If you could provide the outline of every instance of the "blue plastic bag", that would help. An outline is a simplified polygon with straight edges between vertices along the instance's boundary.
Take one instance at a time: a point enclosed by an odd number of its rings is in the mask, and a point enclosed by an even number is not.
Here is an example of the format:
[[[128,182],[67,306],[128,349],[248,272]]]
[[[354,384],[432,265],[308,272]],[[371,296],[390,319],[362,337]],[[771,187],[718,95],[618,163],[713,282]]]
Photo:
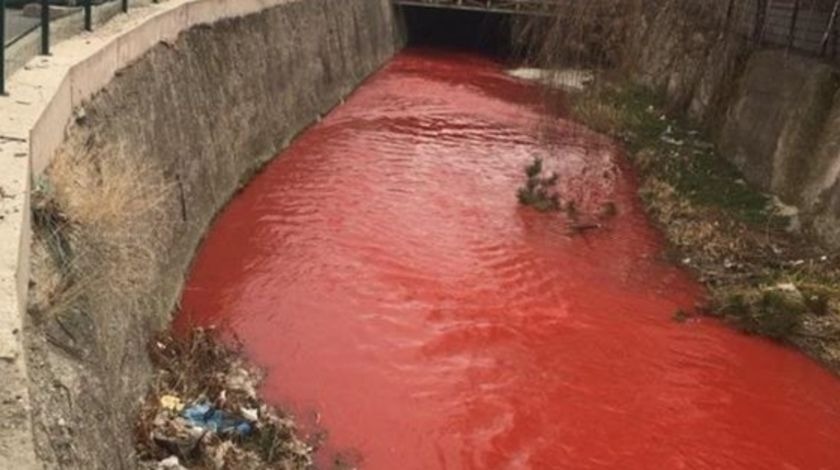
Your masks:
[[[231,417],[224,412],[209,405],[205,404],[196,404],[184,409],[182,415],[187,421],[192,426],[214,432],[220,434],[229,434],[244,438],[252,432],[252,425],[248,421]]]

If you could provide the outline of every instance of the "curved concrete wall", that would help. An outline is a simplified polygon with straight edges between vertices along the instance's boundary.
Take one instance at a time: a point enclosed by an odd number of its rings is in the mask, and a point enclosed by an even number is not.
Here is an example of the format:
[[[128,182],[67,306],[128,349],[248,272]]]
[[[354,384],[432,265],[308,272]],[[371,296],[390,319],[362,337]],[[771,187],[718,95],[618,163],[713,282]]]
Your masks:
[[[150,371],[145,348],[153,329],[165,326],[178,299],[184,276],[198,243],[215,214],[244,182],[298,133],[332,107],[389,58],[401,45],[401,31],[389,0],[172,0],[123,15],[97,31],[56,45],[52,57],[35,59],[9,79],[10,96],[0,98],[0,373],[4,379],[0,391],[0,468],[133,468],[131,431],[136,403],[145,390]],[[130,290],[106,306],[86,304],[83,313],[70,319],[26,313],[30,282],[30,184],[41,184],[44,173],[56,155],[92,162],[125,161],[128,166],[151,168],[155,182],[171,190],[159,209],[138,222],[152,228],[159,246],[166,253],[150,268],[154,278],[140,291]]]

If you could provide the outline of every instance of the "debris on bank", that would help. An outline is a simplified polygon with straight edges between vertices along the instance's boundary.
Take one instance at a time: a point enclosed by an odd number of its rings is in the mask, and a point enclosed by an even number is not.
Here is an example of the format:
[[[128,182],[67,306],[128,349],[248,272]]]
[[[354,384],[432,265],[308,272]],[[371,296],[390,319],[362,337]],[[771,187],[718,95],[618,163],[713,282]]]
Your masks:
[[[699,311],[721,317],[746,333],[761,335],[796,346],[836,371],[840,371],[840,255],[821,248],[802,228],[799,213],[770,196],[751,188],[733,165],[720,156],[701,130],[684,121],[666,115],[663,98],[637,85],[605,82],[572,99],[575,117],[597,131],[613,136],[624,143],[640,177],[640,194],[649,214],[665,233],[670,244],[669,255],[676,262],[694,271],[709,290],[711,300]],[[685,319],[685,312],[677,312],[676,319]]]
[[[136,426],[137,452],[146,469],[174,470],[187,469],[239,470],[274,469],[311,469],[313,449],[296,436],[293,422],[260,400],[256,392],[261,377],[233,353],[215,342],[207,330],[197,329],[185,339],[179,339],[167,334],[155,339],[150,346],[150,355],[157,372],[150,391],[142,405]]]
[[[534,81],[551,88],[560,89],[568,91],[583,91],[594,81],[595,77],[593,71],[584,69],[564,69],[556,70],[533,68],[517,68],[506,71],[508,75],[525,80]]]

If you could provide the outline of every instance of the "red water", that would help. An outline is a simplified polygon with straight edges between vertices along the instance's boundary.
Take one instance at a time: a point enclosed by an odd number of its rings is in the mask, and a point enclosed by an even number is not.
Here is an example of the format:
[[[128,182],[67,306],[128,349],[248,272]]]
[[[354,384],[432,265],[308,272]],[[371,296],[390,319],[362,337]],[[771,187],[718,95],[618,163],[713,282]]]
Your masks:
[[[680,324],[671,319],[677,308],[691,309],[704,292],[688,274],[661,261],[662,238],[647,221],[635,196],[635,179],[610,144],[562,119],[549,120],[549,132],[538,131],[543,114],[535,88],[505,76],[497,64],[467,55],[412,51],[401,54],[319,124],[306,132],[229,205],[210,232],[198,256],[184,296],[181,323],[219,324],[227,337],[238,336],[251,360],[268,370],[263,394],[329,432],[323,462],[339,451],[359,456],[366,469],[801,469],[840,468],[840,381],[801,355],[768,342],[740,335],[708,319]],[[525,164],[537,154],[560,172],[563,197],[576,200],[582,218],[590,218],[605,201],[615,201],[619,212],[603,229],[572,237],[563,215],[537,213],[517,206],[515,195]]]

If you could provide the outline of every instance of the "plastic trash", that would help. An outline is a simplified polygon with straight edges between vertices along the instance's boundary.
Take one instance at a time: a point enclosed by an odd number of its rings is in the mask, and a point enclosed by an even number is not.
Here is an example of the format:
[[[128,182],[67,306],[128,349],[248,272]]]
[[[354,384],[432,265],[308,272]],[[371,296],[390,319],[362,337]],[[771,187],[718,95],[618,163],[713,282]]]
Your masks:
[[[177,456],[171,456],[167,458],[160,461],[157,466],[157,470],[185,470],[185,467],[182,466]]]
[[[242,415],[246,420],[250,422],[255,423],[259,421],[259,413],[258,409],[254,408],[250,408],[240,407],[240,411]]]
[[[164,395],[159,398],[160,406],[164,409],[169,410],[178,413],[182,411],[184,407],[184,404],[181,399],[173,395]]]
[[[184,409],[182,415],[190,426],[214,432],[220,434],[230,434],[242,437],[249,435],[252,431],[252,426],[248,421],[232,417],[223,411],[206,404],[197,404]]]

